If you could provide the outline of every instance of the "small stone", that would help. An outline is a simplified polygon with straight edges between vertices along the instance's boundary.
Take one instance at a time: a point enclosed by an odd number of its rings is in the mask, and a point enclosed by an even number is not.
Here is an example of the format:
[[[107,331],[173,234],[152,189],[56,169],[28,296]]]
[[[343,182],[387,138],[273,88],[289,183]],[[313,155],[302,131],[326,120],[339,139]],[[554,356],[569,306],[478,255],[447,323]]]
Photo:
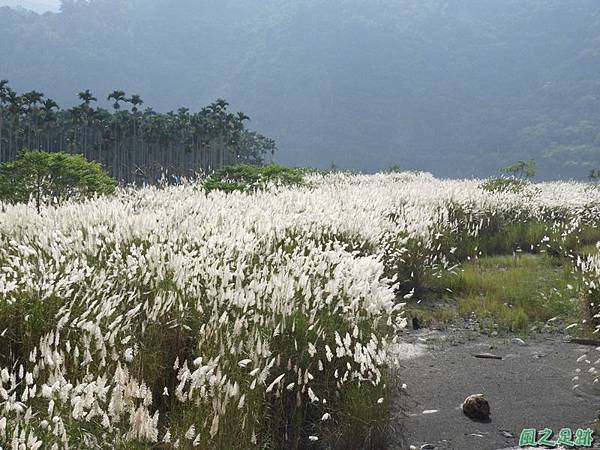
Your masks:
[[[514,438],[514,435],[509,432],[505,430],[501,430],[501,433],[504,437],[509,438]]]
[[[432,444],[425,444],[420,447],[420,450],[432,450],[436,449],[436,446]]]
[[[410,445],[409,449],[412,450],[418,450],[418,448],[416,446],[412,445]]]
[[[485,421],[489,419],[490,411],[490,407],[488,401],[485,399],[483,394],[475,394],[467,397],[463,403],[462,408],[465,415],[470,418],[476,420]]]
[[[511,342],[518,345],[522,346],[526,346],[527,344],[522,339],[518,338],[514,338],[510,340],[512,341]]]
[[[498,336],[498,332],[497,331],[493,331],[491,334],[491,336],[495,337]]]

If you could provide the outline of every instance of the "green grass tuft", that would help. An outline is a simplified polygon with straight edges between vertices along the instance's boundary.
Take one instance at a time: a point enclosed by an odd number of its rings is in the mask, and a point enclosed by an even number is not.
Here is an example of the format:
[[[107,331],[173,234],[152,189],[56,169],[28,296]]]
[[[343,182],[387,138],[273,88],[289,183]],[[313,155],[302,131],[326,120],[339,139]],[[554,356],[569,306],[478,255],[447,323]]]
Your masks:
[[[497,324],[499,329],[511,331],[525,331],[530,324],[546,321],[557,316],[564,319],[577,318],[580,313],[577,300],[579,282],[568,262],[558,261],[545,255],[540,256],[524,254],[516,256],[501,256],[481,258],[466,264],[453,283],[452,290],[458,297],[459,314],[465,318],[473,314],[484,323]]]

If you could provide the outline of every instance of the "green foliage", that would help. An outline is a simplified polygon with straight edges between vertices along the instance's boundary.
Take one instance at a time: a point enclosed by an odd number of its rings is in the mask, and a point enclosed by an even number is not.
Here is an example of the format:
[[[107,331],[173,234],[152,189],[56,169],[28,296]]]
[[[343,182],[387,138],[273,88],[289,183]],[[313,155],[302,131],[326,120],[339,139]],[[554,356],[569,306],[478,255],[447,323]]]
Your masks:
[[[496,177],[487,180],[480,185],[480,188],[486,191],[491,192],[511,192],[515,193],[522,192],[528,185],[527,181],[522,179],[517,178]]]
[[[439,230],[441,236],[440,243],[450,261],[454,263],[459,263],[477,255],[486,256],[509,254],[519,250],[534,252],[539,251],[540,243],[545,236],[551,234],[549,225],[542,221],[527,218],[526,211],[512,211],[508,216],[500,214],[486,214],[474,216],[463,207],[459,205],[453,205],[449,208],[451,222],[455,224],[455,229],[452,233],[444,229]],[[471,233],[473,221],[478,222],[478,230],[476,234]]]
[[[428,327],[439,327],[454,321],[457,317],[455,310],[449,306],[430,307],[406,307],[404,310],[404,315],[408,318],[417,318],[422,325]]]
[[[239,191],[247,192],[264,189],[270,184],[289,186],[296,186],[304,184],[303,178],[305,170],[296,168],[290,168],[283,166],[274,164],[265,166],[260,166],[241,164],[239,165],[227,166],[211,174],[204,183],[204,187],[207,191],[220,190],[228,192]]]
[[[578,294],[569,288],[578,285],[569,261],[557,265],[557,261],[547,256],[518,255],[482,258],[465,265],[463,271],[457,276],[450,288],[458,296],[459,314],[466,317],[473,313],[479,319],[497,324],[500,329],[513,331],[517,330],[524,331],[531,322],[543,322],[555,316],[576,319],[580,313],[577,304],[569,300]]]
[[[344,388],[335,406],[334,412],[336,416],[341,418],[335,423],[324,423],[320,424],[316,421],[317,429],[323,436],[323,442],[314,448],[320,450],[332,449],[355,450],[382,450],[389,449],[391,443],[400,432],[400,428],[397,415],[394,411],[393,399],[401,383],[396,373],[390,371],[383,374],[384,382],[377,386],[365,383],[360,386],[350,385]],[[373,400],[383,398],[383,403],[379,404]]]
[[[277,148],[276,142],[272,139],[253,131],[244,130],[241,134],[238,146],[238,160],[242,163],[259,165],[263,163],[266,155],[273,156]]]
[[[517,177],[520,179],[527,178],[531,178],[535,177],[537,171],[536,166],[536,162],[533,160],[520,160],[515,163],[505,167],[501,169],[501,172]]]
[[[403,171],[400,165],[394,164],[387,168],[385,172],[390,173],[399,173]]]
[[[522,250],[531,252],[535,252],[539,251],[539,245],[545,235],[549,233],[549,228],[546,223],[531,220],[519,222],[509,223],[499,225],[496,229],[491,227],[482,231],[477,241],[477,249],[485,256],[508,254]]]
[[[420,241],[402,236],[392,236],[384,246],[385,257],[384,260],[386,268],[386,276],[390,278],[396,277],[400,291],[409,291],[413,290],[418,295],[424,294],[432,290],[432,287],[437,286],[436,279],[438,275],[435,263],[435,254]]]
[[[315,391],[320,399],[326,399],[327,403],[319,402],[298,406],[296,396],[283,395],[273,399],[264,412],[264,433],[270,436],[269,440],[273,449],[313,449],[382,450],[386,448],[385,444],[390,437],[396,417],[392,410],[392,402],[394,390],[399,384],[398,372],[390,369],[382,373],[382,382],[376,385],[366,381],[359,386],[348,383],[337,385],[330,381],[336,370],[340,373],[345,370],[345,363],[332,364],[323,359],[323,370],[315,371],[313,382],[319,388]],[[307,354],[298,353],[297,348],[303,348],[316,339],[314,330],[309,329],[307,317],[298,312],[294,317],[295,330],[274,340],[272,348],[274,352],[280,352],[284,355],[289,354],[292,359],[301,361],[308,358]],[[340,327],[340,320],[332,310],[329,314],[321,316],[319,320],[323,335],[333,335],[338,332],[342,337],[353,330]],[[359,335],[378,335],[387,326],[375,322],[365,323],[359,327]],[[324,413],[330,413],[336,420],[321,420]],[[319,441],[312,444],[308,438],[311,434],[319,436]],[[376,401],[380,398],[384,399],[382,405]]]
[[[54,202],[59,204],[66,200],[80,200],[97,195],[109,194],[114,192],[116,182],[103,170],[99,163],[87,160],[81,155],[64,153],[64,152],[53,153],[34,151],[25,151],[20,153],[15,161],[0,164],[0,199],[10,203],[28,202],[32,197],[39,213],[42,204]]]
[[[587,320],[588,326],[591,332],[596,333],[600,326],[600,289],[596,288],[589,288],[583,297],[583,304],[585,311],[584,315],[586,320]]]
[[[0,346],[3,350],[0,354],[0,365],[8,365],[11,355],[27,355],[35,346],[39,345],[39,338],[51,330],[54,323],[47,319],[55,316],[63,302],[63,300],[55,296],[40,301],[39,297],[24,294],[14,303],[0,302]]]
[[[309,174],[313,174],[325,176],[334,172],[331,171],[327,169],[323,169],[312,167],[299,167],[298,170],[302,171],[305,175]]]
[[[600,250],[597,244],[593,243],[594,244],[586,244],[580,247],[578,252],[582,257],[597,255],[600,251]],[[600,239],[596,241],[600,243]]]

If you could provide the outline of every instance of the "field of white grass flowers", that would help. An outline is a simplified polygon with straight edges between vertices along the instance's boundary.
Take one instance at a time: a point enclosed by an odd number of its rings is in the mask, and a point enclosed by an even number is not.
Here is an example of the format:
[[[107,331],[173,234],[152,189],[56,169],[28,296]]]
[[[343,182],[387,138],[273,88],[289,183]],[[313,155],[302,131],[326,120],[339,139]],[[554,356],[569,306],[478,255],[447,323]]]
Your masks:
[[[341,174],[309,177],[307,186],[263,191],[252,194],[213,192],[207,195],[195,185],[120,191],[116,196],[44,209],[40,215],[29,205],[1,205],[0,224],[0,447],[11,449],[96,449],[195,448],[204,449],[385,448],[385,431],[394,427],[389,406],[402,378],[395,369],[397,333],[405,324],[401,301],[436,285],[464,259],[486,253],[528,250],[569,254],[597,225],[600,215],[600,189],[577,183],[535,183],[515,192],[490,192],[481,188],[481,181],[442,181],[425,174],[400,173],[365,176]],[[578,264],[586,271],[590,298],[599,300],[600,259],[592,257]]]

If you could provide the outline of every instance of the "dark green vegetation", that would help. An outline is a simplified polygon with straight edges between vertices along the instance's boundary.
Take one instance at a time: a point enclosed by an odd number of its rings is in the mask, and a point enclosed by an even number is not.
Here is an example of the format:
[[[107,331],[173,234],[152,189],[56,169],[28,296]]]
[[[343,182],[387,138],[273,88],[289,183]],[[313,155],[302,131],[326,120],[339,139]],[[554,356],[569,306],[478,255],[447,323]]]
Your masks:
[[[490,332],[494,331],[526,333],[535,330],[541,330],[550,319],[553,329],[560,329],[569,324],[579,322],[589,314],[583,300],[581,280],[569,259],[524,253],[512,255],[481,257],[462,264],[455,274],[445,276],[443,280],[438,282],[436,294],[427,296],[437,304],[432,305],[429,300],[423,303],[421,308],[409,307],[407,311],[407,317],[417,317],[424,325],[443,326],[460,318],[476,320],[483,331]]]
[[[0,200],[13,203],[28,202],[32,197],[39,213],[42,204],[54,203],[59,204],[66,200],[80,200],[97,195],[108,194],[114,192],[116,182],[103,169],[99,163],[87,160],[82,155],[60,152],[52,153],[37,151],[24,151],[19,154],[16,160],[0,164]]]
[[[480,185],[481,189],[491,192],[520,192],[528,185],[527,181],[518,178],[496,177],[487,180]]]
[[[600,155],[600,100],[598,96],[600,61],[600,4],[595,0],[386,0],[374,2],[353,0],[207,0],[94,0],[65,2],[61,13],[41,16],[5,8],[0,11],[0,44],[1,77],[13,80],[19,90],[40,89],[52,93],[63,106],[76,103],[75,91],[90,88],[94,93],[112,92],[116,86],[139,95],[162,112],[186,105],[194,110],[220,96],[252,116],[254,128],[277,139],[282,149],[282,163],[327,167],[333,160],[339,167],[378,171],[398,161],[407,169],[418,168],[443,176],[490,175],[513,160],[537,159],[542,177],[586,177],[591,169],[597,169]]]
[[[493,330],[495,325],[502,330],[525,332],[534,323],[544,323],[553,318],[557,317],[565,324],[579,321],[584,313],[578,297],[580,289],[577,277],[573,272],[572,263],[567,260],[558,260],[548,256],[537,256],[526,254],[517,254],[513,256],[502,256],[482,258],[466,265],[458,275],[453,291],[458,299],[458,314],[464,317],[474,314],[484,329]]]
[[[534,160],[525,161],[521,160],[500,169],[500,172],[509,176],[504,176],[491,178],[481,183],[480,188],[489,192],[515,192],[513,193],[523,192],[529,184],[528,180],[536,176],[537,170],[536,168],[537,164]]]
[[[505,167],[501,170],[503,172],[519,179],[529,179],[535,177],[537,171],[536,166],[535,160],[528,160],[526,161],[520,160],[515,163],[509,165]]]
[[[220,99],[194,114],[187,108],[181,108],[175,113],[159,114],[151,108],[141,109],[144,102],[139,95],[126,96],[125,91],[115,90],[106,97],[112,104],[112,111],[92,105],[98,100],[88,89],[79,93],[80,104],[70,109],[60,110],[56,102],[36,90],[19,94],[9,87],[5,79],[0,84],[0,162],[13,159],[24,148],[53,152],[60,151],[79,153],[102,164],[119,182],[153,183],[164,176],[172,181],[184,176],[193,177],[199,172],[207,172],[234,162],[261,164],[265,155],[275,153],[276,146],[273,140],[247,129],[244,123],[249,119],[245,114],[228,112],[228,102]]]
[[[263,189],[270,184],[285,186],[297,186],[303,184],[304,170],[287,167],[273,164],[265,166],[247,165],[240,164],[233,166],[227,166],[212,173],[203,184],[207,191],[218,190],[222,190],[227,192],[238,191],[251,191]]]

